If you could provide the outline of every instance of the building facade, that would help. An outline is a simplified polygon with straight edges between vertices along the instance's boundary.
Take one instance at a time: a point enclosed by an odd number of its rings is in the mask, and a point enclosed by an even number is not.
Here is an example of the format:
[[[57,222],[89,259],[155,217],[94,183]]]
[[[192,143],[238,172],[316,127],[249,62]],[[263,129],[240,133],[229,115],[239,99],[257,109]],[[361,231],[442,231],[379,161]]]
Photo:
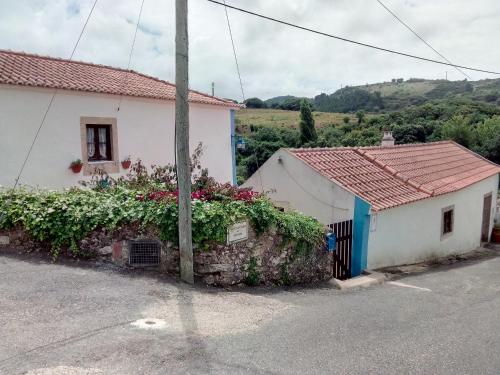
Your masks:
[[[361,148],[304,149],[278,150],[244,185],[258,191],[267,191],[273,201],[286,210],[293,209],[315,217],[326,225],[352,220],[354,224],[353,257],[359,261],[358,270],[413,263],[431,258],[463,253],[474,249],[490,238],[495,213],[500,167],[454,143],[446,141],[424,144]],[[366,211],[358,208],[364,206],[368,207]]]
[[[0,185],[8,187],[14,184],[45,114],[49,108],[18,183],[30,186],[57,188],[77,185],[79,181],[87,179],[97,169],[104,170],[114,178],[127,173],[120,162],[128,158],[133,160],[141,159],[146,166],[175,164],[175,86],[166,82],[134,72],[103,66],[4,51],[0,51],[0,158],[3,162],[0,168]],[[234,159],[234,111],[240,107],[229,101],[192,91],[190,95],[190,147],[192,151],[201,143],[203,151],[201,159],[201,165],[209,170],[209,174],[221,182],[235,182]],[[71,161],[82,159],[83,167],[81,173],[75,173],[69,168]]]

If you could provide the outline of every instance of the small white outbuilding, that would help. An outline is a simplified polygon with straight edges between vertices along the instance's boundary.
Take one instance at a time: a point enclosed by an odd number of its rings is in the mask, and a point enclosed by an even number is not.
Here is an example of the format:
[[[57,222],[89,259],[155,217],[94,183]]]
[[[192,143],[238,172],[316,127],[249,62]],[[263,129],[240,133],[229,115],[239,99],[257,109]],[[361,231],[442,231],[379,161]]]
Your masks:
[[[297,149],[280,149],[243,185],[258,191],[266,191],[274,202],[285,209],[295,209],[315,217],[327,226],[342,223],[352,230],[352,252],[349,256],[353,275],[359,274],[362,270],[417,262],[433,257],[463,253],[474,249],[490,238],[499,185],[500,167],[452,141],[445,141],[424,144],[392,145],[376,147]]]
[[[25,185],[55,188],[77,185],[79,181],[87,178],[96,169],[103,170],[114,177],[127,172],[120,163],[129,156],[133,160],[140,158],[148,166],[152,164],[163,165],[174,163],[175,113],[175,85],[165,81],[135,72],[106,66],[10,51],[0,50],[0,185],[8,187],[15,183],[32,143],[36,139],[19,181]],[[228,100],[221,99],[195,91],[190,91],[190,144],[192,152],[201,141],[203,148],[201,163],[217,181],[235,183],[234,113],[240,106]],[[69,169],[70,163],[78,158],[83,161],[83,170],[79,173],[74,173]]]

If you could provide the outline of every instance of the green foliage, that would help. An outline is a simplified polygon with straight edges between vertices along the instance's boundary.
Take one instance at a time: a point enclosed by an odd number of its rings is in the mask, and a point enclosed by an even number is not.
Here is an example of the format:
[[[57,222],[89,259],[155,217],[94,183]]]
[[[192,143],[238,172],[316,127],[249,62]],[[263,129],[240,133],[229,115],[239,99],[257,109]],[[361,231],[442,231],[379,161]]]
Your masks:
[[[300,138],[302,145],[309,142],[313,142],[317,140],[317,135],[315,127],[315,122],[313,117],[311,108],[310,104],[306,101],[302,100],[300,104],[300,108],[301,118],[299,126],[300,128]]]
[[[362,89],[354,87],[346,87],[330,95],[322,93],[314,98],[314,106],[318,111],[333,112],[354,112],[359,110],[363,110],[371,112],[374,112],[384,108],[384,103],[380,93],[371,93]]]
[[[280,284],[283,285],[288,286],[292,285],[292,279],[289,273],[288,269],[288,265],[287,263],[283,263],[281,266],[280,271]]]
[[[475,129],[474,136],[475,142],[473,149],[477,152],[495,163],[500,164],[500,116],[495,116],[479,124]]]
[[[98,228],[116,229],[125,224],[138,223],[142,228],[152,226],[158,229],[161,239],[176,243],[178,236],[178,207],[175,200],[162,200],[138,199],[141,194],[138,190],[119,186],[101,191],[74,189],[63,191],[51,191],[41,190],[29,191],[24,189],[0,191],[0,207],[3,214],[0,218],[0,230],[21,226],[36,240],[51,243],[53,256],[57,257],[61,249],[68,248],[71,254],[79,256],[77,243]],[[284,213],[274,208],[270,201],[263,197],[250,202],[226,199],[221,201],[206,201],[194,200],[192,208],[193,242],[202,249],[214,242],[224,243],[228,226],[243,219],[248,219],[257,231],[261,233],[273,227],[288,241],[305,243],[311,246],[322,240],[323,226],[315,219],[296,213]]]
[[[281,96],[269,99],[265,101],[266,105],[271,108],[278,109],[294,111],[300,111],[301,102],[304,100],[308,102],[312,107],[312,100],[308,98],[303,98],[287,95],[289,96]]]
[[[257,269],[257,262],[256,258],[252,256],[250,259],[246,269],[247,275],[245,281],[246,284],[250,286],[254,286],[259,285],[260,281],[260,274]]]
[[[466,147],[470,147],[472,143],[473,134],[471,128],[463,116],[455,116],[449,120],[443,125],[441,134],[442,134],[443,139],[449,139],[454,141]]]
[[[247,108],[267,108],[267,104],[263,101],[261,99],[254,97],[256,98],[250,98],[246,100],[245,100],[244,104],[245,104]]]
[[[437,141],[445,139],[452,139],[477,152],[488,159],[498,163],[500,150],[500,132],[497,125],[500,121],[500,108],[464,99],[449,99],[444,101],[430,102],[417,106],[411,106],[403,110],[375,116],[365,117],[360,113],[357,117],[363,119],[357,124],[348,124],[340,118],[335,123],[327,124],[317,129],[317,139],[303,144],[300,140],[300,133],[294,129],[287,129],[268,126],[253,126],[254,131],[247,136],[247,150],[238,151],[237,157],[239,181],[244,181],[254,173],[278,148],[315,147],[364,146],[379,145],[382,137],[382,130],[392,130],[397,144]]]
[[[362,125],[361,124],[364,120],[366,115],[364,111],[362,110],[356,112],[356,117],[358,120],[358,125]]]

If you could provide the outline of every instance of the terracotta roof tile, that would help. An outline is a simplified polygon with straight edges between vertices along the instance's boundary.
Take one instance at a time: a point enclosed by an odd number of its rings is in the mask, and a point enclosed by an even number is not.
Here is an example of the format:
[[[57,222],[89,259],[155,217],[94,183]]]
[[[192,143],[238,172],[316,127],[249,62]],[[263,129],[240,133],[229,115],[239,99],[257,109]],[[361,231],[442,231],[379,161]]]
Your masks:
[[[382,210],[438,195],[456,191],[500,172],[500,167],[452,141],[434,142],[433,143],[404,145],[384,147],[340,148],[306,149],[288,149],[292,154],[309,165],[323,175],[364,199],[371,204],[374,211]]]
[[[164,100],[175,100],[175,85],[165,81],[136,72],[107,66],[29,54],[4,50],[0,50],[0,84],[16,85],[60,89],[148,98]],[[228,100],[221,99],[191,90],[188,97],[191,102],[237,108],[241,106]]]

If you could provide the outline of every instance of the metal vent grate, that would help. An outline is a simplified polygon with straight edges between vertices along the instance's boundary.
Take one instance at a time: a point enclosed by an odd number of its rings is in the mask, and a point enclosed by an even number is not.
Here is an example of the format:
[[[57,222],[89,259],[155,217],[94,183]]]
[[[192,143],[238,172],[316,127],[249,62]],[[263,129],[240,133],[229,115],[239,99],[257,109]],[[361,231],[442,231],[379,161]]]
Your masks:
[[[160,264],[160,258],[161,246],[158,242],[149,240],[140,240],[136,241],[130,241],[129,258],[129,264],[136,266],[156,266]]]

